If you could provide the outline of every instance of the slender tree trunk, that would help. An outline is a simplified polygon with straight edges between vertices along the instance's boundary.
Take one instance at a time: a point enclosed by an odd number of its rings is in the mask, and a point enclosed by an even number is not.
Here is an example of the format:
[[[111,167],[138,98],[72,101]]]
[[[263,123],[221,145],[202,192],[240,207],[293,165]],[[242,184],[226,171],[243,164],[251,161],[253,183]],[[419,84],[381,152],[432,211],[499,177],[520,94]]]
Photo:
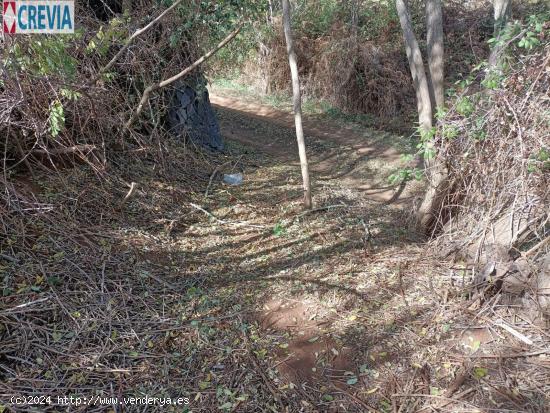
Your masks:
[[[406,5],[404,0],[396,0],[396,5],[405,43],[406,51],[407,56],[416,94],[420,128],[423,132],[427,133],[432,127],[432,109],[428,82],[420,49],[412,27],[411,19]]]
[[[262,78],[264,82],[263,92],[266,96],[271,93],[271,88],[270,65],[270,59],[271,51],[268,46],[261,41],[259,41],[259,56],[258,58],[259,62],[259,66],[261,70]]]
[[[348,2],[350,14],[350,18],[351,30],[352,38],[356,39],[358,35],[359,21],[359,0],[349,0]]]
[[[272,0],[268,0],[269,9],[268,14],[268,24],[273,24],[273,7]]]
[[[502,31],[506,26],[511,13],[511,0],[493,0],[494,14],[494,38],[497,39],[500,37]],[[491,51],[489,58],[489,67],[492,68],[497,64],[498,58],[501,51],[501,47],[496,43]]]
[[[303,130],[302,121],[301,98],[300,86],[297,60],[293,44],[291,28],[290,7],[289,0],[282,0],[283,10],[283,24],[291,73],[293,94],[293,106],[295,117],[296,134],[297,138],[302,176],[303,180],[304,198],[304,209],[312,209],[312,197],[307,157]]]
[[[426,14],[427,36],[427,45],[428,63],[430,75],[430,83],[432,87],[432,108],[439,109],[444,107],[444,47],[443,26],[442,9],[441,0],[426,0]]]
[[[507,23],[511,13],[511,0],[493,0],[494,12],[494,37],[497,38],[499,37],[500,33]]]
[[[444,109],[444,43],[442,9],[441,0],[426,0],[427,49],[430,85],[431,86],[432,112],[432,116],[436,114],[438,109]],[[417,214],[420,226],[427,232],[431,229],[436,220],[448,189],[448,174],[444,161],[437,153],[433,144],[430,145],[434,153],[434,157],[426,160],[425,163],[429,186]]]
[[[434,70],[436,78],[432,82],[434,93],[430,94],[430,86],[425,70],[421,52],[413,30],[410,16],[405,0],[396,0],[396,5],[403,33],[407,55],[416,93],[420,130],[420,134],[429,134],[433,125],[433,117],[436,105],[432,106],[438,99],[443,106],[443,35],[442,28],[428,28],[429,43],[431,41],[431,55],[434,59],[429,61],[430,70]],[[417,220],[420,227],[427,233],[432,228],[446,191],[447,176],[443,162],[435,156],[425,158],[425,168],[428,181],[428,187],[423,201],[417,212]],[[442,24],[441,11],[437,12],[437,4],[435,4],[434,14],[426,17],[431,24]],[[425,141],[426,151],[435,152],[433,141]],[[434,2],[431,0],[427,0],[429,4]],[[436,100],[436,87],[438,96]]]

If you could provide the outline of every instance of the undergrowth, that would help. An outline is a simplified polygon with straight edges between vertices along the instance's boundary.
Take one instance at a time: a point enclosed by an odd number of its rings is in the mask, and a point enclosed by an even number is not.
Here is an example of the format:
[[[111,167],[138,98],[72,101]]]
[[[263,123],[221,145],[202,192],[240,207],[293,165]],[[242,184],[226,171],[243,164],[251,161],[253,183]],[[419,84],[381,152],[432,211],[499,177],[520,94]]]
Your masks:
[[[295,35],[302,89],[306,101],[319,102],[319,108],[332,116],[353,117],[355,121],[394,130],[404,129],[404,124],[410,120],[415,110],[415,100],[399,24],[393,1],[340,2],[333,0],[324,0],[320,2],[297,1],[293,16],[293,28]],[[257,93],[272,96],[290,93],[289,71],[287,66],[279,63],[286,61],[286,51],[278,11],[275,4],[272,18],[257,26],[256,30],[243,40],[248,46],[246,53],[238,54],[237,60],[230,70],[226,70],[227,62],[216,66],[215,78],[230,78],[235,88],[237,83],[255,89]],[[479,4],[467,5],[454,1],[445,3],[444,23],[447,78],[454,80],[462,73],[466,73],[482,61],[488,50],[487,40],[491,37],[491,14],[489,8]],[[409,2],[414,25],[420,38],[424,38],[423,2]]]
[[[548,14],[531,15],[523,22],[517,21],[508,25],[505,31],[498,41],[502,46],[497,64],[492,66],[484,61],[452,90],[447,111],[440,113],[437,127],[434,131],[439,147],[439,153],[446,161],[451,181],[451,190],[440,217],[443,221],[453,220],[453,237],[462,238],[472,236],[482,228],[502,220],[502,216],[515,215],[512,221],[519,220],[525,213],[532,225],[531,237],[542,240],[546,235],[535,228],[545,222],[546,211],[544,205],[548,205],[549,164],[547,159],[550,128],[548,121],[549,107],[547,97],[550,80],[547,67],[550,48]],[[517,233],[508,242],[521,244],[521,238],[526,235]]]

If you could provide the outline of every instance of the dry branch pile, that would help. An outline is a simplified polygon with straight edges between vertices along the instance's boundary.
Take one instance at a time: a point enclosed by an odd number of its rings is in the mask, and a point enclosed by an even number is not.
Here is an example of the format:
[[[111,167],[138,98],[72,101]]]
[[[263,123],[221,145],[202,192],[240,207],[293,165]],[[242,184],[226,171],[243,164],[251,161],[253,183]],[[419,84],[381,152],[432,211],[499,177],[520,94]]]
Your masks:
[[[11,411],[29,411],[25,405],[13,406],[12,396],[52,397],[50,401],[39,407],[41,411],[73,411],[78,407],[59,402],[57,396],[97,397],[85,410],[92,412],[119,409],[118,405],[104,400],[121,396],[186,397],[194,395],[205,377],[197,375],[204,363],[226,366],[224,380],[230,380],[238,374],[238,364],[248,362],[248,350],[213,360],[213,346],[221,344],[229,334],[241,338],[238,320],[218,320],[214,303],[201,303],[200,278],[183,276],[181,271],[195,268],[191,258],[174,251],[171,236],[204,217],[182,206],[195,195],[200,203],[209,175],[202,173],[205,163],[217,160],[194,156],[193,151],[165,143],[162,157],[147,148],[128,154],[111,156],[105,179],[98,180],[90,164],[80,165],[49,176],[36,171],[37,181],[19,176],[5,183],[0,198],[0,410],[10,407]],[[147,407],[147,411],[182,411],[159,405]],[[197,333],[199,321],[201,330],[210,332],[207,340]],[[201,402],[209,412],[218,407]],[[246,375],[246,383],[255,385]]]
[[[479,263],[479,273],[475,280],[477,286],[496,283],[499,287],[504,283],[503,291],[523,298],[524,302],[536,307],[540,314],[549,315],[548,240],[549,235],[550,175],[550,125],[548,115],[550,111],[550,45],[542,33],[542,45],[527,52],[512,47],[504,57],[511,66],[505,76],[498,68],[481,72],[481,84],[489,87],[473,93],[474,85],[464,91],[439,125],[438,134],[442,154],[445,158],[450,175],[450,190],[440,215],[440,229],[443,233],[436,242],[447,246],[450,253],[459,252],[469,261]]]
[[[164,234],[181,230],[192,217],[180,208],[183,202],[204,191],[209,175],[202,172],[217,161],[180,141],[169,140],[162,123],[168,97],[162,93],[154,94],[146,111],[127,136],[122,136],[122,126],[129,118],[145,88],[182,70],[198,56],[196,40],[188,41],[189,33],[174,33],[182,18],[177,14],[166,15],[162,22],[136,39],[111,69],[101,74],[101,70],[124,45],[128,35],[151,21],[165,9],[157,3],[136,9],[129,19],[120,16],[107,23],[96,18],[82,3],[77,3],[78,26],[87,29],[72,36],[30,37],[6,37],[1,57],[0,100],[0,141],[3,156],[0,187],[0,410],[27,411],[28,406],[14,406],[10,396],[52,396],[51,402],[36,408],[41,411],[73,410],[78,407],[60,404],[55,396],[119,397],[125,395],[164,397],[185,397],[198,387],[198,377],[188,377],[193,365],[208,361],[212,344],[190,338],[197,330],[184,320],[203,317],[211,309],[197,304],[197,297],[188,291],[197,285],[192,279],[165,280],[173,271],[169,261],[155,262],[154,255],[165,246]],[[118,409],[117,404],[93,403],[86,411]],[[204,321],[205,329],[218,322]],[[174,314],[166,314],[166,306],[174,309]],[[194,354],[182,361],[182,354]],[[190,367],[186,374],[180,366]]]
[[[409,111],[414,103],[414,92],[411,86],[407,69],[399,44],[389,51],[376,46],[371,42],[362,44],[359,39],[350,38],[345,28],[335,27],[329,36],[324,36],[314,39],[298,36],[296,43],[299,67],[305,95],[322,99],[336,107],[355,114],[368,113],[381,118],[393,118]],[[287,54],[282,34],[277,33],[270,45],[270,53],[265,63],[270,91],[287,91],[289,82],[288,68],[277,63]]]
[[[197,48],[196,43],[186,41],[185,34],[175,42],[173,33],[181,19],[176,13],[169,14],[156,26],[135,39],[109,70],[101,71],[124,44],[130,33],[141,28],[164,9],[160,6],[140,8],[129,17],[118,16],[107,22],[99,20],[84,4],[79,4],[76,13],[81,31],[69,36],[52,36],[38,40],[34,37],[6,37],[2,57],[2,82],[0,88],[0,132],[5,160],[6,171],[14,170],[22,161],[31,169],[54,169],[63,161],[73,163],[76,158],[99,166],[105,163],[107,150],[122,143],[121,126],[129,117],[145,87],[171,75],[185,67],[196,58]],[[134,140],[129,142],[130,146],[155,144],[160,135],[166,102],[162,94],[151,102],[153,110],[145,116],[144,122],[133,131]],[[69,159],[60,159],[60,155],[69,155]]]

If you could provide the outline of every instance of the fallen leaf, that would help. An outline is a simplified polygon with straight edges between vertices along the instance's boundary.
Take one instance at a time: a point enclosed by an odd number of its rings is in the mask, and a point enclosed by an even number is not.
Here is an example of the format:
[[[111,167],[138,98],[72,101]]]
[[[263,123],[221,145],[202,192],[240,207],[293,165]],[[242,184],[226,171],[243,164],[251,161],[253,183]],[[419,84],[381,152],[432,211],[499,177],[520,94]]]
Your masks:
[[[358,378],[354,376],[354,377],[349,378],[346,383],[349,385],[353,385],[357,383],[358,382]]]
[[[475,378],[480,379],[488,375],[488,369],[480,367],[475,367],[473,370],[474,376]]]

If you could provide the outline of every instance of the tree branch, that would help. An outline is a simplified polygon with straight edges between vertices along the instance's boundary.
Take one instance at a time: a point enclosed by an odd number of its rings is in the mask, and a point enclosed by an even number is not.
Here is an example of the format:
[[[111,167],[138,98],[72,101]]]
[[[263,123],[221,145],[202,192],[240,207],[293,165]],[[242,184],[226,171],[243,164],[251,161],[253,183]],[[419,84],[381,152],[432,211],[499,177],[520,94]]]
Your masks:
[[[77,152],[81,153],[86,152],[90,152],[97,149],[95,145],[82,144],[84,145],[76,145],[68,147],[61,148],[55,149],[35,149],[31,151],[31,154],[46,155],[61,155],[73,153]]]
[[[135,31],[125,42],[125,44],[115,55],[108,63],[107,65],[100,69],[97,75],[93,79],[91,83],[95,83],[101,76],[104,73],[111,69],[116,62],[124,53],[130,46],[135,39],[150,29],[160,21],[163,17],[169,13],[179,5],[184,0],[178,0],[165,10],[153,20],[148,24],[144,27]]]
[[[128,130],[140,115],[144,107],[148,102],[151,94],[155,91],[169,85],[179,79],[187,75],[199,66],[206,61],[227,44],[239,33],[243,26],[241,22],[236,29],[232,32],[215,47],[182,71],[171,77],[149,86],[145,90],[135,112],[132,115],[125,125],[125,130]]]

